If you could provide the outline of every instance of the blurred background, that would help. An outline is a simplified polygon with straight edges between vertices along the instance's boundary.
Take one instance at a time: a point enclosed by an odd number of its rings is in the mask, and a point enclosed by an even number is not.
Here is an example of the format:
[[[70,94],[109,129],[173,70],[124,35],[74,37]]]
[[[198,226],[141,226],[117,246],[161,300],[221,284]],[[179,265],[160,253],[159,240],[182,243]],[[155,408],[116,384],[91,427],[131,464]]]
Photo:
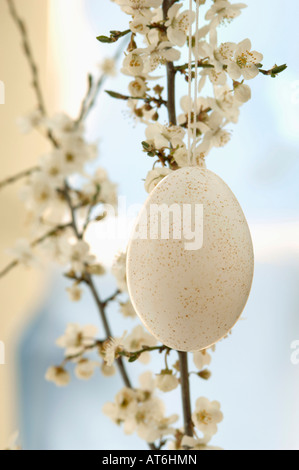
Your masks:
[[[217,345],[211,368],[213,376],[207,384],[192,378],[192,399],[203,396],[220,401],[225,418],[213,443],[227,449],[299,449],[299,367],[291,364],[291,343],[299,338],[299,181],[299,37],[297,23],[299,5],[296,0],[289,0],[282,5],[279,0],[247,0],[248,9],[228,27],[222,29],[221,40],[239,41],[249,36],[254,48],[264,54],[264,67],[287,63],[289,68],[276,80],[261,76],[251,82],[253,99],[242,108],[239,125],[232,127],[234,137],[225,148],[213,151],[208,159],[208,166],[225,180],[239,199],[251,227],[256,255],[256,271],[252,293],[242,319],[229,338]],[[146,448],[136,437],[127,437],[101,414],[101,408],[122,386],[118,376],[108,380],[98,375],[86,384],[73,380],[69,388],[60,391],[43,380],[48,366],[61,361],[61,352],[54,344],[69,322],[88,323],[97,321],[96,310],[87,293],[80,305],[70,304],[65,292],[66,284],[54,273],[28,271],[20,268],[0,282],[1,309],[0,318],[0,340],[6,345],[6,365],[0,365],[0,448],[5,447],[10,434],[20,428],[22,446],[29,450]],[[96,70],[97,64],[114,53],[114,47],[99,44],[95,39],[97,35],[127,28],[128,17],[110,0],[16,0],[16,5],[27,23],[47,94],[50,111],[64,110],[73,115],[77,113],[86,88],[86,72]],[[26,62],[21,52],[19,36],[8,14],[6,2],[0,2],[0,78],[6,85],[6,104],[0,106],[0,179],[29,167],[44,150],[44,143],[37,135],[21,136],[15,124],[16,118],[30,111],[35,103]],[[123,103],[101,94],[98,106],[88,120],[88,137],[100,141],[100,164],[108,169],[112,180],[118,183],[120,194],[126,196],[129,204],[142,203],[146,196],[142,182],[152,163],[140,150],[140,141],[144,139],[144,125],[136,126]],[[0,265],[4,266],[10,259],[4,250],[14,244],[12,240],[26,236],[22,205],[15,187],[0,192]],[[105,252],[105,263],[110,264],[119,242],[99,242],[96,231],[89,236],[97,252]],[[112,309],[116,335],[134,325]],[[108,83],[107,88],[125,93],[128,79],[119,75]],[[170,412],[177,410],[178,390],[167,396],[167,406]],[[104,296],[113,290],[112,279],[107,275],[102,290]],[[134,366],[131,370],[135,381],[143,368]],[[178,95],[187,94],[186,83],[179,84]],[[151,368],[158,371],[160,366],[159,358],[154,358]]]

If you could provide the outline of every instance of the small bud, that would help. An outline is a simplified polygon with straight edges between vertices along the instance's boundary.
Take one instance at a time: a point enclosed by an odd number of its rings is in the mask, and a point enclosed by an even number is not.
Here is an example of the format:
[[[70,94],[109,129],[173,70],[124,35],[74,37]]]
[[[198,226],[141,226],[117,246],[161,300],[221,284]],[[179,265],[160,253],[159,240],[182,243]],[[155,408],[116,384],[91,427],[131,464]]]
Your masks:
[[[159,85],[156,85],[153,89],[153,90],[155,93],[156,94],[160,96],[161,96],[162,93],[164,89],[165,88]]]
[[[208,369],[204,369],[204,370],[198,373],[198,376],[204,380],[208,380],[210,379],[212,374]]]

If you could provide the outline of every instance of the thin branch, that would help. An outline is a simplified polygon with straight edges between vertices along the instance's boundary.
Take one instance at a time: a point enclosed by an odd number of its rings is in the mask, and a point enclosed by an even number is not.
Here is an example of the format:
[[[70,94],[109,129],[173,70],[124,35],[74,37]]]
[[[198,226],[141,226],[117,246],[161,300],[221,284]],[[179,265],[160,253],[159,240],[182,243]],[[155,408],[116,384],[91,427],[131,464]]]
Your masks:
[[[188,366],[188,353],[184,352],[178,352],[179,356],[180,368],[180,375],[182,394],[182,404],[183,408],[184,420],[185,435],[190,436],[188,437],[193,437],[193,429],[192,416],[190,396],[190,388]]]
[[[116,292],[109,297],[105,300],[103,301],[103,305],[106,306],[110,303],[114,301],[118,296],[119,294],[120,296],[121,292],[118,288],[116,291]]]
[[[176,71],[173,62],[167,62],[166,69],[167,67],[167,79],[168,97],[167,104],[169,120],[169,125],[176,125],[177,123],[176,111],[175,88],[175,79]],[[163,12],[164,20],[166,20],[168,16],[168,11],[172,5],[177,1],[175,0],[163,0]]]
[[[76,120],[74,126],[75,129],[86,119],[91,111],[95,105],[99,94],[102,88],[108,77],[103,74],[94,85],[93,80],[91,75],[88,76],[88,84],[87,91],[85,97],[82,102],[81,107],[78,118]],[[117,51],[113,58],[116,62],[120,57],[124,49],[124,45],[128,42],[126,39],[120,46]]]
[[[42,116],[46,117],[47,115],[46,108],[42,92],[42,89],[40,84],[39,73],[33,54],[28,35],[26,27],[23,21],[18,14],[13,0],[7,0],[9,10],[10,14],[16,25],[19,30],[21,36],[23,49],[30,68],[31,73],[32,77],[32,84],[37,100],[38,108],[42,115]],[[58,148],[58,144],[51,131],[48,129],[46,137],[51,141],[55,148]]]
[[[32,83],[37,99],[38,104],[38,108],[42,115],[46,116],[46,109],[43,97],[39,80],[39,73],[33,56],[27,31],[26,27],[23,21],[19,16],[15,7],[14,0],[7,0],[8,5],[11,16],[15,22],[21,34],[22,40],[22,44],[24,52],[29,64],[31,70],[32,78]]]
[[[35,172],[39,171],[41,169],[38,167],[33,167],[29,169],[21,172],[0,182],[0,190],[4,188],[6,186],[10,184],[12,184],[20,180],[21,179],[25,178]]]
[[[73,226],[69,223],[70,224],[66,224],[57,226],[46,233],[42,236],[33,241],[30,245],[33,248],[39,245],[49,238],[56,235],[67,228]],[[6,266],[1,272],[0,270],[0,279],[2,278],[9,273],[9,272],[20,264],[20,260],[14,260]]]
[[[148,352],[152,352],[157,351],[161,354],[164,350],[168,354],[170,353],[171,349],[168,347],[164,345],[163,345],[153,347],[143,346],[140,350],[133,352],[129,352],[125,350],[119,351],[119,355],[125,357],[129,359],[129,362],[134,362],[139,359],[139,358],[143,353]]]

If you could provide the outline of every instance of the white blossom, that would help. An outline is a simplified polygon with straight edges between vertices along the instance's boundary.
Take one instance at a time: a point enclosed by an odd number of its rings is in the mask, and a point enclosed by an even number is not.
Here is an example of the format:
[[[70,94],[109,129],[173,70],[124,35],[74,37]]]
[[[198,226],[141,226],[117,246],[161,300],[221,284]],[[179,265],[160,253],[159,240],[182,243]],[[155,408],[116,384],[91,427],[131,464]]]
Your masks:
[[[163,0],[113,0],[119,5],[120,5],[122,10],[126,13],[133,16],[133,17],[137,15],[142,14],[148,10],[150,8],[157,8],[161,5],[162,1]]]
[[[93,204],[102,203],[114,206],[115,207],[117,203],[117,185],[110,181],[108,174],[103,168],[99,167],[89,179],[89,182],[83,185],[83,189],[84,195],[91,199]]]
[[[77,283],[74,283],[73,286],[66,289],[69,296],[69,298],[72,302],[76,302],[80,301],[82,297],[83,291]]]
[[[183,145],[183,140],[185,136],[185,130],[180,126],[173,126],[175,125],[168,126],[164,126],[159,123],[153,123],[148,126],[145,131],[147,143],[152,146],[156,149],[161,149],[170,147],[170,145],[174,147],[181,146]]]
[[[219,118],[221,116],[228,121],[235,123],[237,123],[239,118],[240,112],[239,107],[243,104],[236,99],[235,95],[232,91],[228,86],[223,86],[215,89],[215,99],[208,99],[209,104],[211,108],[219,114]]]
[[[90,247],[84,240],[80,240],[73,243],[65,243],[65,262],[70,264],[72,269],[76,272],[83,272],[86,270],[86,266],[92,264],[96,258],[90,254]]]
[[[120,309],[123,316],[127,318],[135,318],[136,316],[136,312],[130,300],[128,300],[128,301],[124,303],[120,303]]]
[[[116,369],[114,365],[110,366],[108,365],[104,362],[101,367],[101,371],[104,376],[109,377],[114,376],[116,373]]]
[[[259,73],[259,69],[257,66],[263,59],[263,55],[256,51],[251,51],[251,42],[249,39],[245,39],[245,40],[238,44],[235,52],[234,57],[228,64],[227,70],[230,77],[234,80],[238,80],[242,76],[247,80],[255,78]]]
[[[145,346],[149,347],[153,347],[157,345],[157,340],[140,325],[136,326],[131,334],[126,337],[124,341],[124,345],[125,349],[129,352],[136,352],[141,350]],[[139,361],[144,364],[148,364],[150,360],[150,352],[145,352],[139,356]]]
[[[193,353],[193,361],[196,367],[199,371],[202,371],[204,368],[205,367],[210,365],[211,363],[212,358],[210,354],[209,354],[207,350],[203,350],[198,352]]]
[[[68,173],[67,166],[64,160],[64,153],[60,150],[56,149],[52,151],[52,152],[42,156],[40,159],[40,167],[43,174],[52,181],[52,184],[57,187],[61,186],[65,177]]]
[[[178,166],[182,168],[183,167],[189,166],[188,151],[186,148],[187,147],[178,147],[173,153],[173,157]]]
[[[156,186],[167,176],[173,171],[168,168],[164,167],[162,168],[156,168],[148,173],[145,183],[145,190],[149,193],[151,193]]]
[[[40,111],[41,110],[35,110],[31,112],[28,115],[20,117],[17,120],[17,124],[19,128],[21,133],[26,134],[30,133],[33,129],[37,127],[43,122],[42,115]]]
[[[193,131],[195,122],[194,118],[195,110],[195,103],[192,99],[190,102],[189,96],[183,96],[180,101],[180,105],[184,113],[178,116],[178,123],[182,126],[188,126],[188,121],[189,107],[191,110],[191,119],[190,127]],[[204,133],[209,129],[205,121],[208,119],[208,113],[201,116],[201,120],[196,122],[196,127],[200,133]],[[198,114],[203,112],[209,108],[209,104],[206,98],[199,97],[197,100],[197,110]]]
[[[229,141],[231,137],[230,133],[223,129],[223,116],[219,113],[215,111],[210,115],[207,123],[210,129],[205,134],[203,142],[206,146],[208,151],[213,147],[219,148],[225,146]]]
[[[84,352],[86,348],[90,347],[94,344],[95,336],[97,333],[97,328],[93,325],[80,326],[80,325],[73,323],[68,325],[65,334],[56,341],[56,344],[60,347],[65,349],[65,356],[72,356],[80,354]]]
[[[241,14],[241,10],[247,7],[247,5],[243,3],[239,3],[233,4],[226,0],[216,0],[214,4],[208,11],[206,14],[205,19],[211,22],[211,27],[216,27],[217,25],[226,21],[229,22],[237,17]]]
[[[117,73],[116,68],[116,63],[114,59],[112,58],[105,58],[100,64],[100,69],[103,74],[109,76],[113,77],[116,76]]]
[[[245,84],[241,83],[235,83],[234,86],[234,95],[236,100],[241,103],[245,103],[251,99],[251,90],[249,86]]]
[[[170,42],[178,46],[182,47],[186,43],[187,37],[187,33],[189,29],[190,21],[189,22],[190,15],[188,10],[181,12],[180,11],[183,4],[179,4],[175,3],[168,11],[168,20],[165,25],[167,28],[167,35]],[[195,18],[195,14],[193,11],[191,15],[192,23]]]
[[[135,51],[129,53],[124,60],[123,63],[122,73],[126,75],[130,75],[135,77],[138,76],[142,75],[142,74],[144,67],[144,63],[142,57]]]
[[[157,374],[156,382],[157,388],[163,392],[169,392],[174,390],[178,387],[179,383],[179,381],[176,376],[171,373],[171,371],[162,371],[158,376]]]
[[[62,367],[56,367],[54,366],[49,368],[47,372],[45,377],[47,381],[52,382],[57,386],[60,387],[66,387],[70,382],[70,376],[68,372]]]
[[[28,240],[24,239],[19,239],[15,242],[15,246],[7,251],[10,255],[14,257],[18,262],[28,267],[36,266],[38,262],[36,256],[34,255],[32,247]]]
[[[92,361],[88,359],[81,359],[76,365],[75,370],[75,374],[78,379],[83,380],[89,380],[94,374],[95,370],[99,365],[96,361]]]
[[[135,17],[134,18],[129,24],[130,28],[133,33],[145,35],[149,33],[151,29],[147,26],[151,23],[152,16],[151,12],[149,12],[142,15],[139,15]]]
[[[113,264],[111,271],[112,274],[116,279],[118,287],[122,292],[127,292],[127,288],[126,269],[126,260],[127,256],[126,253],[120,252],[116,257]]]
[[[130,82],[129,87],[129,92],[131,96],[137,98],[141,98],[145,96],[147,90],[147,86],[145,80],[139,77],[136,77],[134,81]]]
[[[160,65],[164,65],[168,62],[175,62],[179,60],[181,56],[181,52],[174,48],[172,43],[168,41],[163,41],[156,45],[149,45],[146,49],[136,50],[143,54],[144,60],[144,73],[148,74],[156,70]]]
[[[55,188],[49,179],[46,175],[40,172],[34,172],[30,177],[26,185],[22,189],[20,193],[21,198],[25,203],[27,209],[34,212],[37,215],[42,214],[43,212],[48,206],[56,196]]]
[[[104,359],[107,366],[111,367],[116,359],[119,352],[123,349],[125,336],[126,336],[126,332],[125,332],[122,337],[116,338],[110,338],[106,343],[104,346]]]
[[[220,403],[216,401],[211,402],[206,398],[201,397],[196,402],[196,407],[195,411],[192,416],[193,421],[195,425],[199,430],[203,432],[204,436],[214,436],[217,432],[217,425],[222,422],[223,418],[223,414],[220,410]]]

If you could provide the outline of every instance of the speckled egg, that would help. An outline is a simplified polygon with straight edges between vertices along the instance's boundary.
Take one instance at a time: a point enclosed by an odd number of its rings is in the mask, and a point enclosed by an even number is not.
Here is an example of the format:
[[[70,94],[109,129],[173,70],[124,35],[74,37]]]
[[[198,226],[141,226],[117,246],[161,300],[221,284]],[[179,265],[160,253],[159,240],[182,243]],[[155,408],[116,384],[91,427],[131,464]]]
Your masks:
[[[137,313],[147,329],[163,344],[180,351],[198,351],[208,348],[227,335],[240,317],[248,299],[252,283],[254,268],[254,258],[252,240],[246,219],[236,197],[220,177],[208,170],[196,167],[182,168],[172,173],[159,183],[150,195],[138,217],[128,249],[127,262],[127,279],[130,296]]]

